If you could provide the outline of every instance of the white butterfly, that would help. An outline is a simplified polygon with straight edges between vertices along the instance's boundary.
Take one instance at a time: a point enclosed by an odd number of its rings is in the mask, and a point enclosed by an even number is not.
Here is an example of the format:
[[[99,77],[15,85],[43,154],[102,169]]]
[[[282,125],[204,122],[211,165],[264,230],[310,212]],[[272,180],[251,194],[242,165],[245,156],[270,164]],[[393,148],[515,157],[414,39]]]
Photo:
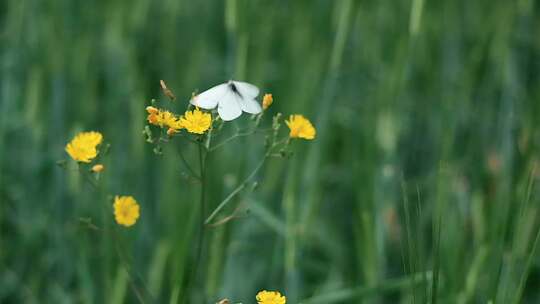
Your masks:
[[[218,113],[222,120],[229,121],[236,119],[242,114],[242,111],[252,114],[259,114],[262,110],[260,105],[255,99],[259,93],[259,89],[254,85],[244,82],[230,80],[226,83],[221,84],[213,87],[193,97],[190,101],[191,104],[204,109],[214,109],[217,105],[218,109]]]

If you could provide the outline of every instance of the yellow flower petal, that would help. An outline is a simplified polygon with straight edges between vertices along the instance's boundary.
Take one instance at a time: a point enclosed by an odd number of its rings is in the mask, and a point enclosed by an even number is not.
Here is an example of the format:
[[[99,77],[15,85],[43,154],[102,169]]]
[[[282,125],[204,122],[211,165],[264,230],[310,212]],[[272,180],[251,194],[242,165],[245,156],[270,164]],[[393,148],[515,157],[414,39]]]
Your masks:
[[[258,304],[286,304],[286,297],[281,295],[280,292],[276,291],[269,291],[263,290],[258,293],[256,297]]]
[[[114,207],[114,213],[116,222],[120,225],[124,226],[129,227],[135,224],[140,215],[140,208],[135,199],[131,196],[116,196],[113,207]]]
[[[65,150],[70,156],[75,161],[88,163],[98,155],[97,146],[102,143],[103,137],[101,133],[92,131],[93,132],[82,132],[78,134],[73,138],[71,142],[66,145]]]
[[[152,106],[148,106],[147,108],[146,106],[146,112],[147,110],[148,114],[157,114],[159,111],[160,110]]]
[[[91,169],[91,171],[92,171],[96,173],[102,172],[105,168],[104,165],[100,164],[98,164],[94,165]]]
[[[184,128],[186,128],[188,132],[198,134],[202,134],[210,128],[212,119],[210,114],[202,112],[197,108],[194,110],[185,112],[184,116],[180,118],[180,125]]]
[[[273,98],[272,94],[265,94],[263,98],[262,106],[265,111],[273,102]]]
[[[155,108],[155,107],[150,106],[146,108],[148,114],[147,119],[149,123],[158,126],[162,128],[165,127],[177,131],[183,128],[179,118],[174,114],[168,111]]]
[[[289,136],[292,138],[301,138],[305,139],[310,140],[314,139],[316,135],[316,130],[308,119],[301,115],[297,114],[298,115],[291,115],[289,119],[285,121],[290,130]]]

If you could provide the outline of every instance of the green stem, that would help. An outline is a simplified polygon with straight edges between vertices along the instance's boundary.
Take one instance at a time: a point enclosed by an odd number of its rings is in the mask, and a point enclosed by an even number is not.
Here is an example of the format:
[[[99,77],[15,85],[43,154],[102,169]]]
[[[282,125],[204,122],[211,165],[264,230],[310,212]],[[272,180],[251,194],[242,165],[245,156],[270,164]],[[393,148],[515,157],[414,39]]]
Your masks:
[[[228,138],[224,140],[220,143],[209,149],[211,151],[213,151],[223,146],[233,140],[239,137],[248,136],[255,133],[255,131],[251,131],[249,132],[241,133],[237,133]]]
[[[136,297],[140,303],[145,304],[144,297],[141,291],[138,287],[137,280],[139,280],[143,291],[147,294],[147,298],[152,299],[150,292],[148,291],[140,273],[132,269],[129,259],[122,252],[121,241],[115,229],[104,223],[104,230],[106,235],[111,235],[115,245],[115,251],[127,274],[130,282],[130,285]],[[82,170],[80,165],[78,165],[78,171],[100,196],[110,196],[105,194],[102,188],[86,171]],[[103,200],[99,200],[105,202],[102,205],[102,213],[106,221],[106,214],[110,212],[109,205],[106,205],[107,199]]]
[[[247,186],[247,184],[263,166],[267,158],[274,156],[272,153],[275,148],[283,144],[288,144],[291,139],[287,136],[281,140],[273,143],[266,151],[264,156],[250,174],[229,194],[218,206],[203,223],[208,226],[211,222],[224,207],[239,193]],[[209,152],[220,146],[220,144],[208,150]],[[234,138],[233,135],[229,140]],[[254,130],[251,134],[255,132]]]
[[[206,212],[205,199],[206,193],[206,165],[205,163],[206,155],[203,150],[203,144],[199,142],[198,147],[201,189],[200,198],[200,220],[199,235],[196,250],[195,262],[188,285],[187,292],[184,293],[184,297],[192,288],[197,279],[198,269],[199,269],[204,245],[205,230],[204,219]]]
[[[226,139],[225,139],[221,142],[213,147],[210,148],[209,146],[207,147],[209,151],[213,151],[217,149],[222,147],[231,141],[235,140],[236,138],[248,136],[257,133],[261,133],[266,132],[273,129],[255,129],[248,131],[244,132],[238,131],[233,135]]]
[[[232,199],[241,191],[245,188],[247,184],[262,167],[264,164],[269,155],[268,152],[259,163],[249,175],[226,197],[210,215],[204,222],[205,225],[208,225],[214,218]]]
[[[201,179],[201,177],[195,173],[195,172],[191,167],[185,158],[181,149],[179,149],[179,155],[181,160],[183,164],[192,176],[196,178],[196,179],[200,181]]]
[[[525,268],[520,279],[518,288],[513,303],[517,304],[522,302],[521,301],[521,297],[522,298],[525,287],[526,282],[530,272],[531,267],[533,263],[533,260],[536,255],[536,251],[540,240],[540,228],[539,228],[536,235],[531,251],[527,259],[525,266]]]
[[[425,273],[427,274],[415,273],[404,277],[386,280],[375,286],[359,287],[327,292],[327,293],[309,298],[299,302],[302,304],[324,304],[350,302],[353,299],[363,299],[377,295],[382,295],[392,291],[405,290],[410,287],[412,281],[415,285],[419,285],[423,283],[423,276],[426,276],[430,281],[432,278],[432,272]]]

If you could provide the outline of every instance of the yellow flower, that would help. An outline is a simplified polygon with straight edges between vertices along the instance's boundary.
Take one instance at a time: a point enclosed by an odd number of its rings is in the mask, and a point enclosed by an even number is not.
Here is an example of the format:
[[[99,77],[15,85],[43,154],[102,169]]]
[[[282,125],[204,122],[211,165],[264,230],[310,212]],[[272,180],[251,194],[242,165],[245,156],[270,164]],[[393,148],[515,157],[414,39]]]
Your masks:
[[[272,94],[265,94],[263,98],[262,106],[265,111],[273,102],[273,98]]]
[[[291,115],[288,121],[286,120],[285,122],[289,128],[290,132],[289,136],[292,138],[301,138],[305,139],[310,140],[314,139],[316,134],[316,130],[308,119],[301,115],[297,114],[298,115]]]
[[[202,112],[197,107],[195,110],[186,112],[183,117],[180,118],[180,125],[188,130],[188,132],[198,134],[202,134],[210,128],[212,119],[210,114]]]
[[[147,108],[146,106],[146,111],[150,114],[156,114],[160,111],[158,109],[152,106],[148,106]]]
[[[91,169],[91,171],[92,171],[96,173],[102,172],[105,168],[104,165],[100,164],[98,164],[94,165]]]
[[[285,304],[286,302],[286,297],[281,295],[280,292],[274,291],[269,291],[263,290],[258,293],[256,297],[258,304]]]
[[[148,115],[147,119],[149,123],[158,126],[162,128],[167,127],[176,131],[181,129],[182,126],[178,117],[172,113],[168,111],[155,108],[155,107],[150,106],[146,108]]]
[[[115,196],[114,207],[114,213],[116,222],[121,225],[128,227],[134,225],[139,217],[140,213],[140,209],[135,199],[131,196]]]
[[[82,132],[78,134],[73,138],[71,142],[66,145],[65,150],[70,156],[75,161],[88,163],[97,156],[98,152],[96,148],[102,141],[103,137],[101,133],[92,131],[93,132]]]

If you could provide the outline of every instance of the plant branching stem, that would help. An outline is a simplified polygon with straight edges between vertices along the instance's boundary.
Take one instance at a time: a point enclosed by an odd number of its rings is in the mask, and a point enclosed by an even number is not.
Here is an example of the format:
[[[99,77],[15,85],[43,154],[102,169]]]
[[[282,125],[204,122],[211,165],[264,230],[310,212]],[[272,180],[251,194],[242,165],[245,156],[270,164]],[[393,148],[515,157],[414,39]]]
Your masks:
[[[221,210],[240,192],[246,187],[248,183],[262,167],[269,155],[268,152],[260,161],[258,164],[250,174],[226,197],[210,215],[204,222],[205,225],[208,225]]]
[[[275,142],[266,150],[266,152],[264,156],[253,170],[233,191],[217,206],[204,222],[204,224],[212,226],[211,222],[224,207],[239,193],[246,187],[249,182],[262,167],[267,159],[276,155],[273,152],[275,148],[283,144],[288,144],[291,138],[287,137],[283,139]],[[223,142],[208,150],[210,152],[229,141],[239,136],[238,134],[253,134],[257,130],[245,133],[238,133],[227,139]]]
[[[191,290],[193,285],[197,279],[197,275],[202,255],[204,243],[205,231],[204,219],[206,212],[205,199],[206,193],[206,159],[207,153],[205,148],[202,143],[198,143],[199,158],[200,180],[201,184],[200,203],[200,222],[199,235],[197,243],[195,261],[188,285],[187,291]],[[188,293],[185,291],[184,295]]]
[[[201,180],[201,176],[195,173],[195,172],[191,167],[185,158],[181,149],[179,149],[179,155],[181,160],[183,164],[192,176],[196,178],[196,179],[200,181]]]
[[[211,148],[208,147],[209,151],[214,151],[222,147],[231,141],[235,140],[236,138],[248,136],[258,132],[264,132],[269,130],[262,130],[264,129],[258,130],[259,129],[255,129],[250,131],[242,132],[238,131],[238,132],[228,138],[223,140],[223,141]]]

